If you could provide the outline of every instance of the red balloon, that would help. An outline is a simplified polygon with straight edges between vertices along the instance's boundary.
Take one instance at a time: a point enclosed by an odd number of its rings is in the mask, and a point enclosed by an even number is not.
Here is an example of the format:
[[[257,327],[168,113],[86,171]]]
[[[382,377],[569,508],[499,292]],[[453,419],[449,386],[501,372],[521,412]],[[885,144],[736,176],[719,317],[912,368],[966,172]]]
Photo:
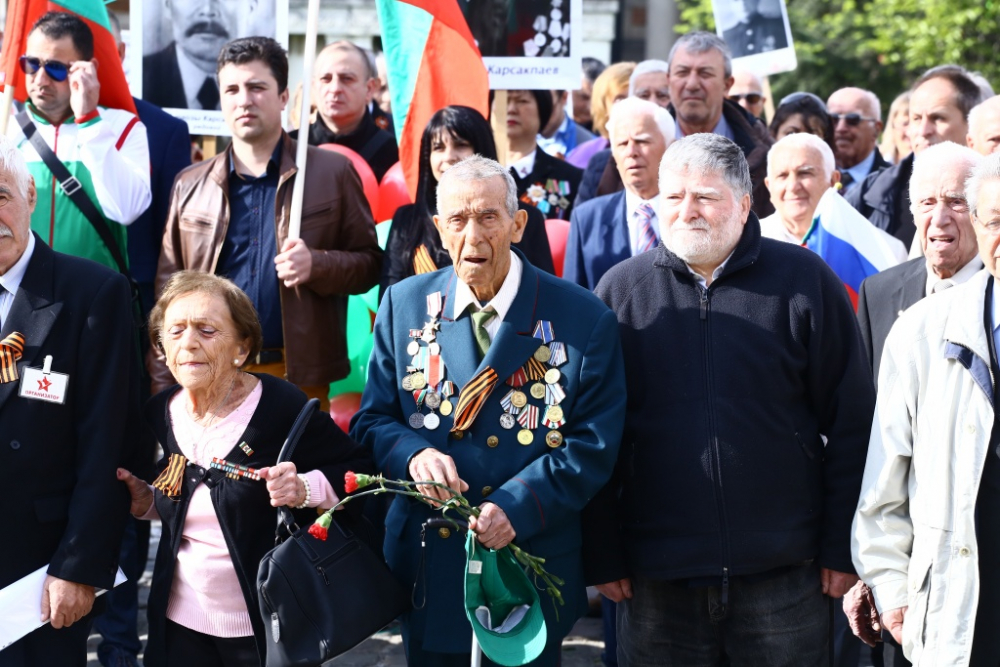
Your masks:
[[[350,160],[361,181],[366,198],[373,213],[378,210],[379,200],[379,189],[378,182],[370,166],[357,152],[337,144],[327,143],[318,146],[319,148],[336,152],[342,154]]]
[[[379,207],[376,214],[376,222],[391,220],[398,208],[404,205],[413,203],[410,197],[401,164],[397,162],[384,175],[379,188]]]
[[[570,224],[568,221],[559,219],[547,219],[545,222],[547,235],[554,265],[557,276],[561,278],[563,274],[564,260],[567,242],[570,229]]]
[[[349,432],[350,422],[355,413],[359,410],[361,401],[361,393],[342,393],[330,399],[330,414],[332,418],[341,430],[345,433]]]

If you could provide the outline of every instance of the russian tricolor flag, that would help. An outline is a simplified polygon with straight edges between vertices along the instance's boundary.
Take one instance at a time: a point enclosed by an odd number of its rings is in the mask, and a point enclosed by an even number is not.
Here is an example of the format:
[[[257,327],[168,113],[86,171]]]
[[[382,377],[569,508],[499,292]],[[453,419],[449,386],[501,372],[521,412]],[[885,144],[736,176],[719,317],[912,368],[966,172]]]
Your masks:
[[[856,311],[861,282],[867,277],[907,260],[907,250],[901,241],[873,225],[850,205],[841,195],[831,188],[822,197],[817,207],[811,228],[804,238],[802,245],[812,250],[822,257],[844,283]]]

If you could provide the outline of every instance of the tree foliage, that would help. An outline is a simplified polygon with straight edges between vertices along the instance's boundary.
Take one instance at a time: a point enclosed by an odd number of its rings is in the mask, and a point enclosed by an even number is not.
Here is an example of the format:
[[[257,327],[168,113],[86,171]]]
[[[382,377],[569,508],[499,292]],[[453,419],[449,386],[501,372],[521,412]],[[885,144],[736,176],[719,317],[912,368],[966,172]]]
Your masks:
[[[1000,82],[1000,59],[996,58],[995,28],[1000,22],[1000,0],[786,0],[799,66],[795,71],[771,77],[772,94],[776,100],[793,91],[808,90],[824,97],[837,88],[853,85],[873,90],[883,102],[883,112],[887,111],[889,103],[926,69],[943,63],[955,63],[981,73],[992,83]],[[680,34],[696,28],[715,31],[710,0],[677,0],[682,19],[676,29]]]

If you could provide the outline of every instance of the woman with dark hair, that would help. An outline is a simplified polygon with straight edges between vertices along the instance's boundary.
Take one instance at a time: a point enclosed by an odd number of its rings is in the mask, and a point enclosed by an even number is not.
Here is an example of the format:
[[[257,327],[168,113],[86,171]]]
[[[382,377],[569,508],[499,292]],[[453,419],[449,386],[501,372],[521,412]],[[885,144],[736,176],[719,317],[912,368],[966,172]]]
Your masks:
[[[823,139],[834,150],[834,124],[830,116],[824,101],[816,95],[806,92],[798,92],[787,96],[781,100],[769,127],[769,131],[772,137],[776,141],[788,135],[803,132],[810,133]]]
[[[490,124],[476,110],[463,106],[449,106],[435,113],[426,127],[421,140],[418,185],[416,203],[400,207],[393,217],[383,261],[380,297],[390,285],[416,274],[430,272],[453,264],[434,226],[432,217],[436,209],[436,189],[441,174],[460,160],[476,154],[496,160],[497,152]],[[542,213],[533,206],[519,202],[519,208],[528,212],[528,221],[521,241],[514,244],[533,266],[551,273],[555,272]]]

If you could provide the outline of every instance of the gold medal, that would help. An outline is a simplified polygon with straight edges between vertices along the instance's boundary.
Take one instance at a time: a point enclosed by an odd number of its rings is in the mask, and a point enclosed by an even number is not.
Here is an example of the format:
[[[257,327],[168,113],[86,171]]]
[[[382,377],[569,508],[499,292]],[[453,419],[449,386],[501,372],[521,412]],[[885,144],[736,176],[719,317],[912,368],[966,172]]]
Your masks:
[[[442,416],[448,416],[452,413],[453,407],[452,403],[448,400],[443,400],[439,408],[439,411]]]
[[[531,396],[536,399],[543,399],[545,395],[545,385],[541,383],[535,383],[531,386],[530,391]]]
[[[545,363],[549,361],[551,357],[551,353],[548,347],[542,344],[534,353],[533,358],[540,362]]]
[[[519,391],[516,391],[511,393],[511,403],[514,407],[519,408],[523,408],[527,403],[527,398],[524,393]]]
[[[523,429],[518,432],[517,439],[520,444],[526,446],[531,444],[533,440],[533,432],[527,429]]]
[[[561,433],[556,430],[552,430],[547,433],[545,440],[548,447],[552,448],[556,448],[560,446],[563,442],[563,437]]]
[[[426,378],[423,372],[418,371],[411,376],[411,382],[413,390],[420,390],[426,387],[427,383]]]
[[[553,405],[548,407],[546,411],[545,417],[546,421],[559,422],[563,421],[564,415],[563,409],[557,405]]]
[[[545,374],[544,379],[546,384],[552,385],[558,382],[561,378],[561,374],[559,370],[555,368],[550,368]]]
[[[408,375],[403,377],[401,383],[402,387],[405,391],[410,392],[414,389],[413,385],[412,376]]]
[[[493,448],[497,447],[499,443],[499,439],[496,435],[492,435],[487,438],[486,443],[488,447]]]

